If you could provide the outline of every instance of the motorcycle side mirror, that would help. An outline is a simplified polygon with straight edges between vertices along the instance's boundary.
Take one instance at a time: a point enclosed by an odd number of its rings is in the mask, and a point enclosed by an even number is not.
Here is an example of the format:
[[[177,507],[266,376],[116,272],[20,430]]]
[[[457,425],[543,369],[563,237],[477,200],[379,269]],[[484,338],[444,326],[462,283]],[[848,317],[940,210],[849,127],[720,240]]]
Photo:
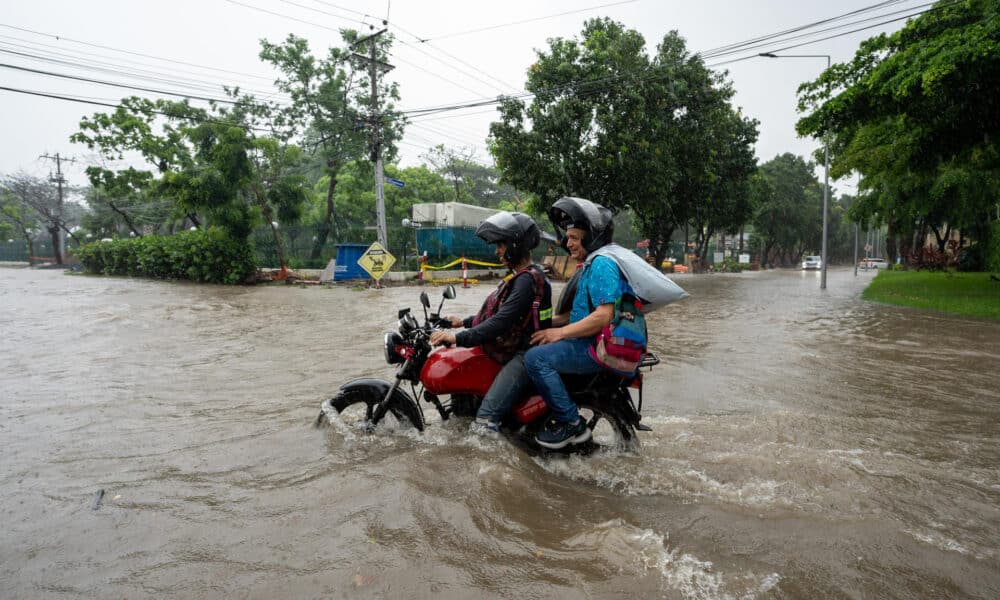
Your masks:
[[[436,314],[440,315],[445,299],[452,299],[456,298],[457,294],[454,286],[449,284],[442,292],[442,299],[440,303]]]
[[[430,303],[429,298],[426,292],[422,291],[420,294],[420,301],[422,305],[426,308],[430,308]]]

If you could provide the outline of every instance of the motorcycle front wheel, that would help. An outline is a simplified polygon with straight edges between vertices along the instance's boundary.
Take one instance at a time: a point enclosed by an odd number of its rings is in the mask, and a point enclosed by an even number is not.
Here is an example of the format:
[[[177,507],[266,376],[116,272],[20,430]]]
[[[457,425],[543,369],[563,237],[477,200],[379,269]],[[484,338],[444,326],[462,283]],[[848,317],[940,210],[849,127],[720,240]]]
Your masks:
[[[351,386],[343,388],[333,397],[323,402],[321,409],[321,417],[333,411],[337,412],[348,425],[357,424],[367,429],[373,429],[379,423],[371,423],[373,409],[382,400],[389,387],[380,385],[373,386]],[[408,428],[413,427],[420,431],[424,429],[423,415],[418,405],[404,392],[397,390],[391,399],[386,416],[395,420],[399,428]]]

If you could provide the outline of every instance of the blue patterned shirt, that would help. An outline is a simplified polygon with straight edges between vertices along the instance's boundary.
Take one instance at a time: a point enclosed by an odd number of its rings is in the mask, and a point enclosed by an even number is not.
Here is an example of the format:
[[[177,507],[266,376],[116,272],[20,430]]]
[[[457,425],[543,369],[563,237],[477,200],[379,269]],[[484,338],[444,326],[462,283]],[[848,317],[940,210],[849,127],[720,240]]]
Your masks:
[[[598,256],[589,265],[585,267],[580,279],[570,315],[569,323],[573,323],[581,320],[591,313],[597,306],[608,303],[613,303],[624,293],[634,293],[614,260],[605,256]]]

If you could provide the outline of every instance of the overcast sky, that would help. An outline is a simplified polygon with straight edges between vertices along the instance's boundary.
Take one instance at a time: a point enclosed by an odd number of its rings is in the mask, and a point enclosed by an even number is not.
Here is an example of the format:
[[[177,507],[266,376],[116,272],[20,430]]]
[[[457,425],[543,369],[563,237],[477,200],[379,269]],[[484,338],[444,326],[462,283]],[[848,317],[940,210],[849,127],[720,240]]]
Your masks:
[[[466,103],[522,91],[527,67],[534,61],[535,49],[547,49],[549,37],[578,37],[585,19],[606,15],[643,34],[651,54],[666,32],[678,29],[692,52],[704,52],[882,4],[887,6],[808,30],[840,27],[791,41],[777,41],[705,62],[727,70],[737,92],[733,103],[761,123],[756,153],[761,162],[787,151],[807,157],[819,143],[795,136],[797,85],[816,77],[825,66],[825,58],[766,59],[755,55],[869,26],[927,8],[927,2],[908,0],[886,3],[873,0],[770,0],[766,1],[594,0],[507,0],[500,2],[437,0],[360,1],[342,0],[175,0],[160,3],[130,0],[35,0],[4,2],[0,12],[0,86],[114,104],[123,96],[152,94],[24,71],[28,69],[192,94],[220,96],[221,85],[238,85],[248,90],[273,94],[273,72],[258,60],[259,40],[281,41],[290,33],[306,38],[318,55],[340,42],[339,29],[347,26],[364,30],[386,18],[397,39],[390,62],[397,67],[388,75],[399,82],[402,110]],[[0,175],[22,170],[35,175],[48,175],[55,165],[39,155],[55,153],[81,161],[64,166],[70,184],[85,185],[82,168],[94,158],[85,147],[68,142],[82,116],[113,109],[0,90]],[[426,149],[437,144],[474,150],[483,161],[489,161],[484,141],[496,110],[487,107],[421,118],[408,127],[400,148],[402,165],[419,164]],[[787,54],[831,55],[834,62],[849,61],[861,40],[902,27],[905,21],[897,21],[787,50]],[[837,192],[853,192],[851,180],[834,183]],[[723,65],[728,60],[753,57]]]

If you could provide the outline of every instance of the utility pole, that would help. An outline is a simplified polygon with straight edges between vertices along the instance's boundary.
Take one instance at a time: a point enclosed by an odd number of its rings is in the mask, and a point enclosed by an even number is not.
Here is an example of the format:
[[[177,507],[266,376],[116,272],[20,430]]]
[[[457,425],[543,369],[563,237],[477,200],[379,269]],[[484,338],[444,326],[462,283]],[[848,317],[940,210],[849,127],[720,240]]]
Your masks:
[[[828,254],[827,250],[828,222],[829,182],[829,130],[824,134],[824,152],[825,158],[824,175],[822,227],[821,276],[820,289],[825,290],[827,286],[827,278]],[[770,58],[826,58],[828,72],[831,66],[831,55],[778,55],[768,52],[758,54],[758,56]],[[830,87],[828,83],[827,88],[828,98],[830,93]]]
[[[858,246],[859,226],[859,222],[855,222],[854,250],[854,276],[857,277],[858,265]]]
[[[370,52],[368,57],[353,52],[352,56],[369,63],[369,67],[371,86],[371,114],[369,118],[372,128],[372,158],[375,165],[374,169],[376,201],[378,240],[383,247],[387,247],[387,239],[384,194],[384,181],[383,166],[381,150],[382,140],[381,116],[378,111],[377,80],[379,70],[386,72],[395,67],[387,63],[378,61],[376,54],[378,36],[386,33],[387,29],[383,29],[354,43],[354,47],[370,40]]]
[[[77,162],[73,159],[62,158],[58,152],[53,156],[46,154],[39,157],[55,161],[57,168],[55,177],[50,176],[50,181],[56,182],[58,191],[58,201],[55,213],[55,222],[52,226],[56,229],[55,233],[56,241],[54,250],[54,257],[58,265],[63,263],[62,257],[65,249],[65,238],[62,230],[63,222],[63,184],[67,182],[61,171],[61,161]]]

